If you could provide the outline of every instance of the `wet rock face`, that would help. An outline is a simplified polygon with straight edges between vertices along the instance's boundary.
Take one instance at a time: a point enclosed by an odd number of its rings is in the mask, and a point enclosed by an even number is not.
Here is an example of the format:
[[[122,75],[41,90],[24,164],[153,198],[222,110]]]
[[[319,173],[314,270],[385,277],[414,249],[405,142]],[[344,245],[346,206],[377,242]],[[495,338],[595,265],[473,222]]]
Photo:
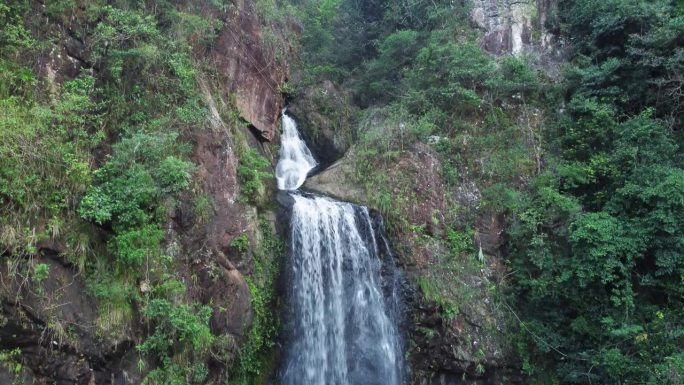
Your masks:
[[[486,51],[496,54],[511,53],[518,55],[523,52],[526,46],[531,44],[532,18],[536,5],[534,0],[475,0],[471,15],[471,19],[476,26],[485,32],[484,41],[484,47]]]
[[[469,306],[461,310],[459,314],[450,319],[445,318],[436,304],[422,299],[413,304],[413,319],[410,334],[412,342],[411,354],[414,385],[510,385],[523,383],[518,372],[510,363],[510,359],[496,336],[506,325],[501,321],[492,319],[501,316],[492,310],[489,302]],[[468,277],[469,284],[476,288],[484,283],[475,277]],[[497,331],[487,330],[495,327]]]
[[[322,172],[306,180],[303,186],[304,189],[320,193],[345,201],[354,202],[362,202],[366,195],[362,188],[351,182],[345,183],[345,181],[352,180],[351,176],[354,171],[353,165],[348,157],[344,157],[330,166]]]
[[[515,55],[536,51],[549,52],[554,50],[556,43],[552,34],[547,27],[547,21],[555,10],[557,1],[553,0],[474,0],[471,15],[471,21],[478,28],[484,32],[483,45],[485,50],[496,55],[511,53]]]
[[[227,309],[226,311],[213,313],[211,321],[212,330],[217,334],[227,334],[236,340],[242,339],[245,335],[246,328],[250,325],[252,316],[249,290],[242,272],[235,266],[237,256],[231,242],[238,235],[255,231],[253,224],[245,213],[247,209],[238,199],[239,185],[237,178],[238,161],[230,140],[220,131],[197,132],[194,158],[198,166],[197,175],[202,184],[203,190],[212,202],[212,214],[203,219],[196,218],[193,205],[184,204],[171,226],[180,237],[183,255],[195,255],[191,263],[191,270],[197,278],[197,282],[191,286],[191,293],[202,303],[212,302],[215,308]]]
[[[214,213],[208,221],[205,235],[211,248],[226,252],[233,237],[240,232],[245,225],[241,219],[241,209],[238,203],[238,185],[237,174],[238,160],[230,141],[221,134],[213,132],[197,133],[194,159],[199,168],[197,172],[198,179],[202,181],[203,189],[209,196],[213,204]]]

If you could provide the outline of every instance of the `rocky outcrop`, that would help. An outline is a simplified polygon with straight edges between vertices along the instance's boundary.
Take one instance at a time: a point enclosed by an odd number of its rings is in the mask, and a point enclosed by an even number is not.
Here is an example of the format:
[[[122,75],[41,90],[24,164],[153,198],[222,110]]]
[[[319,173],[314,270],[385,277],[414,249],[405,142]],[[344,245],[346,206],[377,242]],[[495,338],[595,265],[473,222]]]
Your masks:
[[[192,190],[186,193],[165,224],[167,255],[173,257],[176,270],[172,273],[187,286],[187,301],[212,305],[211,329],[221,343],[208,365],[213,378],[225,382],[253,319],[251,297],[245,276],[253,272],[252,261],[233,245],[233,239],[244,234],[252,243],[259,238],[256,209],[239,198],[237,138],[242,146],[260,146],[260,141],[277,139],[280,110],[284,104],[279,89],[287,74],[287,66],[275,60],[274,47],[264,43],[260,24],[250,1],[240,1],[220,11],[209,5],[198,6],[209,17],[224,21],[215,42],[208,47],[198,45],[194,54],[198,60],[212,62],[217,70],[217,77],[198,73],[202,94],[210,112],[206,125],[184,132],[183,140],[193,144],[193,159],[196,165]],[[141,321],[139,304],[133,304],[120,329],[110,334],[102,324],[102,304],[93,296],[82,274],[61,256],[65,249],[63,240],[56,239],[48,244],[40,244],[36,255],[11,255],[0,249],[0,354],[18,349],[16,360],[23,370],[14,371],[8,362],[0,362],[0,383],[79,385],[104,384],[125,385],[140,384],[145,374],[138,367],[141,356],[135,347],[146,337],[150,326]],[[47,86],[47,94],[56,93],[61,83],[87,70],[98,76],[97,65],[89,62],[89,43],[83,31],[73,31],[83,21],[74,16],[72,20],[50,19],[38,2],[34,2],[37,34],[51,36],[33,70]],[[39,282],[31,275],[36,265],[47,265],[49,275]],[[234,106],[250,126],[250,131],[237,118],[225,123]],[[198,212],[195,199],[199,196],[206,199],[205,212]],[[99,248],[105,249],[106,239],[98,236],[92,242]],[[150,288],[140,281],[141,294]]]
[[[326,169],[345,154],[352,144],[355,137],[355,129],[353,117],[356,109],[351,102],[351,95],[329,81],[325,80],[320,83],[309,86],[298,92],[295,98],[288,102],[288,113],[294,117],[298,124],[301,133],[305,136],[306,142],[319,164],[315,171]]]
[[[439,156],[429,144],[415,142],[390,161],[374,163],[387,177],[392,197],[392,210],[399,218],[389,216],[388,221],[403,221],[411,226],[395,226],[391,239],[398,261],[416,287],[409,303],[410,317],[407,327],[412,383],[418,385],[499,385],[521,383],[511,363],[510,353],[501,339],[506,326],[506,315],[492,297],[491,288],[506,271],[498,257],[503,243],[500,217],[475,210],[481,198],[477,185],[464,179],[462,188],[448,189],[442,182],[442,164]],[[445,227],[455,220],[447,210],[448,207],[461,207],[461,215],[475,215],[476,230],[471,242],[473,249],[482,249],[487,261],[473,269],[465,269],[456,275],[449,275],[452,284],[469,293],[458,293],[461,300],[457,314],[445,317],[445,310],[439,304],[420,293],[418,282],[425,279],[434,279],[434,272],[444,268],[438,257],[447,253]],[[359,160],[356,147],[352,147],[344,157],[319,174],[308,179],[303,188],[345,200],[373,207],[372,192],[358,183],[359,177],[354,173]],[[467,265],[469,256],[463,256],[462,264]],[[385,124],[376,119],[374,127]]]
[[[553,53],[562,46],[562,42],[557,41],[554,31],[550,26],[549,20],[553,18],[557,8],[557,0],[474,0],[471,12],[471,19],[474,25],[483,32],[482,45],[486,51],[498,55],[509,53],[516,55],[528,53]]]
[[[463,298],[468,298],[460,303],[458,313],[450,317],[445,317],[444,310],[435,302],[419,296],[412,305],[413,317],[409,332],[413,343],[410,350],[411,363],[413,372],[413,384],[421,385],[509,385],[522,383],[519,369],[503,339],[508,324],[508,320],[503,310],[490,293],[491,287],[505,270],[500,260],[489,257],[487,263],[481,266],[479,273],[467,273],[454,278],[453,284],[468,292]]]
[[[364,202],[366,195],[364,189],[353,183],[346,183],[344,182],[353,180],[353,165],[349,155],[334,163],[324,171],[314,176],[307,179],[302,188],[308,190],[330,196],[343,201],[354,202]]]
[[[495,334],[485,329],[489,326],[485,317],[489,314],[488,305],[484,303],[479,313],[474,309],[469,309],[447,321],[440,314],[439,308],[430,303],[422,302],[417,307],[413,322],[412,340],[414,344],[411,353],[414,384],[419,385],[500,385],[521,384],[521,379],[514,366],[507,367],[509,358],[500,347]]]
[[[244,233],[254,239],[256,230],[247,213],[249,209],[238,199],[239,187],[237,176],[238,159],[233,149],[234,145],[224,131],[202,131],[196,134],[195,161],[198,166],[197,177],[210,204],[209,212],[198,215],[193,204],[187,201],[181,208],[174,219],[169,225],[173,234],[177,234],[181,249],[180,254],[184,256],[195,256],[190,261],[190,274],[198,278],[190,285],[191,295],[201,303],[212,303],[216,309],[225,309],[225,311],[213,312],[211,324],[213,332],[218,335],[228,335],[237,343],[243,340],[252,318],[249,289],[246,283],[243,273],[248,273],[250,269],[246,268],[241,272],[233,262],[240,262],[240,255],[231,244],[234,239]],[[167,243],[171,243],[172,239],[167,239]]]
[[[135,333],[129,335],[127,339],[115,341],[96,334],[98,318],[97,306],[93,299],[84,295],[86,291],[85,285],[69,266],[63,264],[55,250],[42,249],[36,257],[16,257],[3,264],[0,271],[0,325],[0,351],[20,350],[22,366],[27,369],[19,373],[6,373],[5,376],[12,378],[20,375],[24,384],[55,384],[60,385],[112,383],[125,385],[139,383],[141,373],[135,367],[135,360],[127,359],[134,345]],[[35,275],[36,266],[46,266],[49,273],[43,280]]]
[[[251,124],[262,140],[273,141],[277,139],[279,117],[283,104],[280,89],[281,84],[287,79],[288,69],[285,64],[277,59],[273,51],[276,47],[265,48],[260,24],[251,2],[239,1],[232,5],[223,17],[226,27],[222,29],[209,55],[215,66],[221,79],[222,88],[232,94],[242,117]]]

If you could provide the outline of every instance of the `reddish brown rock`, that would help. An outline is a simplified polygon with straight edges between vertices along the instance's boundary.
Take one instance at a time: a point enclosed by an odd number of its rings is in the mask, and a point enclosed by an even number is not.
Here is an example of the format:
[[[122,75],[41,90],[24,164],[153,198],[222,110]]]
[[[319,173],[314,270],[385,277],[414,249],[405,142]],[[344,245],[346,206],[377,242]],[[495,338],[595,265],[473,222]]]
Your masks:
[[[226,27],[221,30],[210,54],[212,60],[226,89],[234,95],[236,105],[242,117],[250,123],[260,134],[262,139],[272,141],[276,139],[278,132],[279,115],[284,103],[279,90],[280,86],[287,78],[287,67],[277,61],[273,49],[268,49],[263,43],[259,22],[253,10],[250,2],[238,2],[239,4],[231,9],[225,17]]]
[[[249,231],[254,227],[248,222],[247,208],[238,199],[239,189],[237,177],[237,167],[238,163],[230,138],[221,131],[205,131],[196,134],[195,160],[198,165],[197,178],[201,183],[204,191],[211,201],[212,210],[208,218],[196,218],[192,205],[184,204],[176,221],[181,225],[174,230],[181,235],[184,254],[197,256],[193,259],[191,270],[198,278],[191,288],[192,293],[202,304],[212,302],[215,309],[224,309],[213,314],[212,319],[212,329],[218,334],[228,333],[238,340],[244,337],[246,328],[250,325],[252,316],[249,290],[243,275],[233,264],[240,256],[231,245],[234,238],[244,233],[253,236]],[[227,256],[235,257],[232,263]]]
[[[210,198],[213,208],[213,212],[206,225],[206,240],[210,248],[222,250],[229,246],[230,242],[245,226],[241,213],[241,208],[237,201],[239,192],[237,177],[237,171],[238,161],[230,140],[224,133],[210,131],[197,133],[194,160],[198,164],[197,179],[203,184],[203,190]]]
[[[257,226],[253,208],[239,200],[238,161],[235,149],[236,133],[247,137],[248,145],[258,145],[257,140],[243,127],[229,127],[221,120],[236,106],[243,118],[252,125],[260,140],[277,140],[279,115],[283,104],[279,89],[287,74],[286,65],[275,62],[274,47],[263,42],[259,22],[249,1],[240,1],[221,11],[209,5],[199,5],[207,15],[224,21],[217,38],[210,46],[197,45],[194,54],[197,60],[214,62],[218,77],[203,73],[197,74],[210,111],[209,125],[184,132],[182,139],[194,144],[193,160],[197,165],[192,191],[185,194],[165,225],[167,254],[173,256],[176,278],[187,286],[186,302],[213,306],[211,329],[222,343],[221,358],[213,354],[209,365],[212,378],[226,378],[252,320],[250,292],[244,276],[251,273],[251,261],[231,244],[235,237],[245,234],[252,240],[256,238]],[[141,302],[131,304],[131,312],[116,336],[104,335],[99,312],[102,308],[84,281],[85,274],[80,273],[59,255],[66,250],[64,239],[40,240],[37,245],[41,253],[33,256],[3,254],[0,266],[0,351],[21,348],[20,360],[24,367],[22,383],[72,385],[109,384],[126,385],[139,384],[145,374],[136,368],[141,355],[135,348],[150,331],[151,326],[140,319]],[[40,54],[33,69],[46,86],[46,95],[57,91],[61,83],[76,76],[84,69],[91,69],[97,77],[97,64],[90,63],[88,34],[75,33],[67,23],[84,27],[82,20],[52,20],[43,15],[38,1],[35,12],[36,28],[55,38]],[[49,276],[40,286],[25,276],[14,277],[5,258],[22,265],[24,274],[39,262],[49,265]],[[210,203],[207,213],[196,212],[196,197],[205,197]],[[13,376],[0,364],[0,384],[10,381]],[[149,282],[141,281],[133,284],[142,293],[150,292]],[[51,296],[44,296],[34,290],[39,286]],[[104,249],[104,238],[92,240]],[[148,362],[148,369],[154,368],[154,362]]]

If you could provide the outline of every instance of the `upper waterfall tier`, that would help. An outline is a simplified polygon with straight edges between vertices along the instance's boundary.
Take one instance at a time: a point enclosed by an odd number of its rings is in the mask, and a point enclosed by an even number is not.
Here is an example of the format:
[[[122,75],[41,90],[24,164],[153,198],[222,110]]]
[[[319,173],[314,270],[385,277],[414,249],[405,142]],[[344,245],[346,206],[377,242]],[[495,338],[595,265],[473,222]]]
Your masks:
[[[296,190],[305,182],[308,172],[312,170],[317,164],[312,154],[300,136],[297,127],[296,122],[283,111],[282,120],[282,127],[281,144],[278,163],[276,167],[276,176],[278,189],[283,190]]]

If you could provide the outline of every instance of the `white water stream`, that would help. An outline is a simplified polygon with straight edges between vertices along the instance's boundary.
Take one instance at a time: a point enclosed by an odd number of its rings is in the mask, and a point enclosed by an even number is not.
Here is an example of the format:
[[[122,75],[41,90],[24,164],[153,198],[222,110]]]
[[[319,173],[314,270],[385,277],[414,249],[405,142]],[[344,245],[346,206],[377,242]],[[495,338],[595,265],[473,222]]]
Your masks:
[[[301,186],[306,179],[308,172],[312,170],[317,164],[306,144],[301,138],[297,129],[296,123],[292,118],[285,114],[285,109],[282,115],[282,124],[281,145],[279,153],[279,160],[276,167],[276,176],[278,189],[283,190],[295,190]]]
[[[290,317],[286,322],[286,335],[287,343],[280,377],[281,385],[404,385],[404,367],[401,338],[397,325],[397,294],[399,290],[393,263],[385,266],[386,276],[382,274],[383,269],[372,221],[367,208],[319,196],[290,192],[293,202],[290,227],[291,259],[288,265]],[[291,118],[283,116],[283,138],[277,175],[279,189],[292,191],[303,183],[309,170],[315,166],[315,162],[304,142],[300,139],[295,123]]]

